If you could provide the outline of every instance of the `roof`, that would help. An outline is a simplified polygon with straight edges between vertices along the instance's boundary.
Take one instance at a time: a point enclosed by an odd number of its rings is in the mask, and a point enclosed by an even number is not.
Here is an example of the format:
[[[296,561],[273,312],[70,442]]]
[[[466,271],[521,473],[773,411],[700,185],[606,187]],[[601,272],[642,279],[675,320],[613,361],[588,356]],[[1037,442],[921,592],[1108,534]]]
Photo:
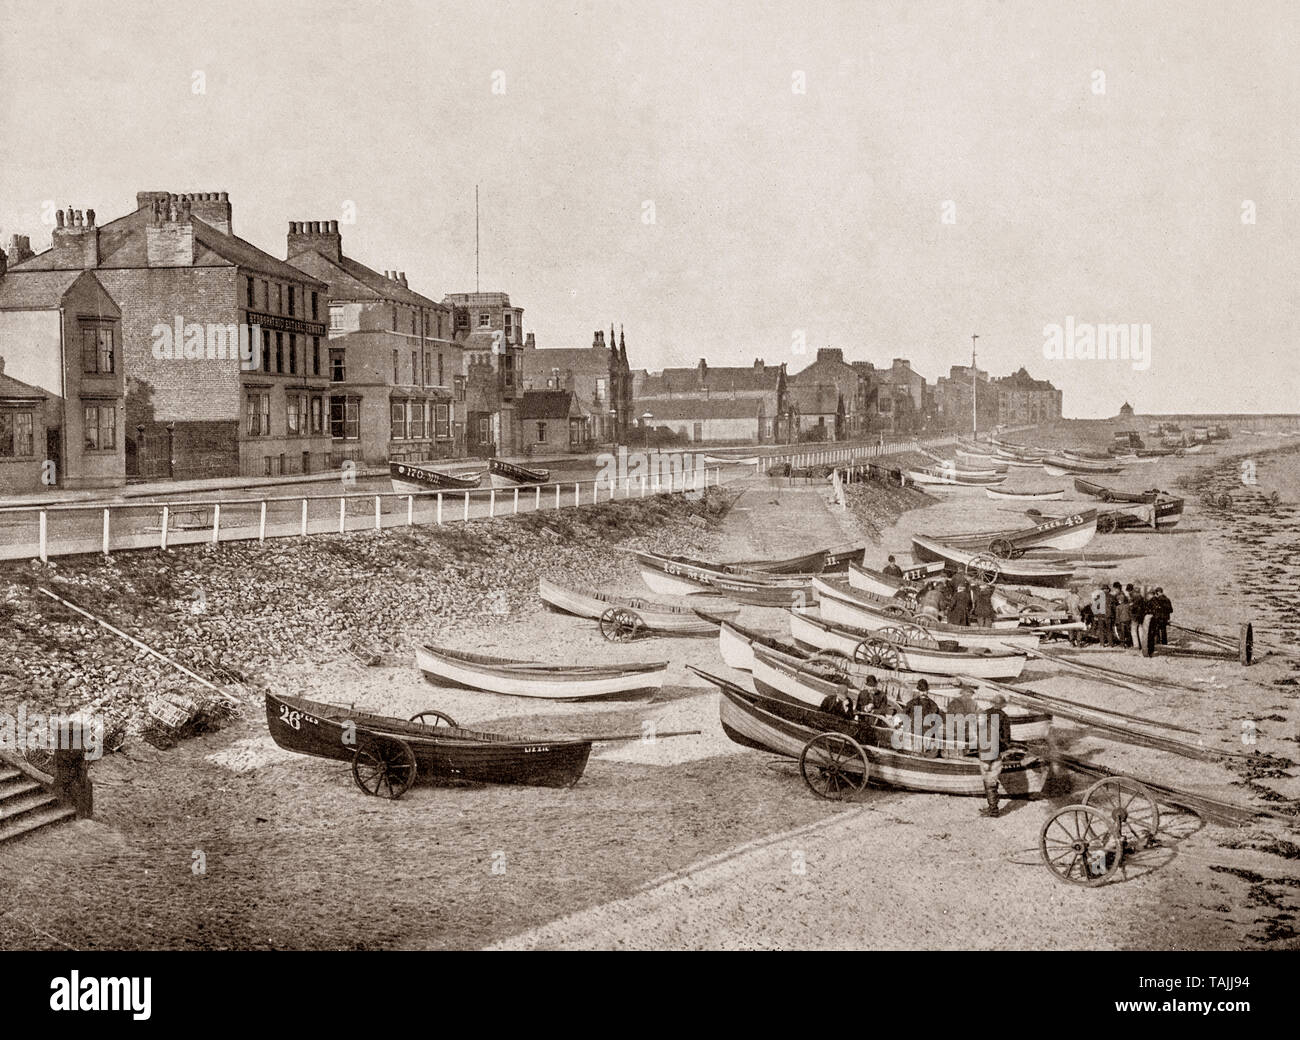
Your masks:
[[[559,390],[530,390],[524,392],[518,409],[519,418],[527,420],[561,418],[567,418],[570,413],[574,397],[569,391]]]
[[[993,382],[1001,389],[1055,391],[1056,389],[1050,381],[1034,379],[1029,374],[1025,368],[1021,367],[1018,371],[1008,376],[995,378]]]
[[[633,402],[632,414],[638,418],[647,412],[651,414],[650,426],[659,421],[686,420],[701,421],[711,419],[756,419],[763,414],[763,402],[759,399],[744,399],[716,398],[707,400],[686,398],[675,398],[663,400],[637,400]]]
[[[327,284],[332,300],[388,300],[414,306],[447,309],[447,306],[412,290],[345,255],[337,262],[315,250],[307,250],[293,256],[288,263]]]
[[[234,235],[228,235],[206,223],[196,216],[191,216],[195,245],[195,267],[236,266],[283,279],[316,284],[321,289],[327,287],[299,269]],[[142,208],[99,227],[99,269],[147,268],[147,228],[153,217],[149,208]],[[67,264],[50,248],[11,269],[15,271],[67,270]]]
[[[706,387],[711,393],[723,393],[734,390],[776,390],[783,369],[778,365],[771,366],[715,367],[666,368],[659,374],[646,374],[640,393],[647,396],[697,392]]]
[[[19,310],[58,309],[66,293],[84,272],[80,269],[66,270],[36,270],[30,271],[15,269],[0,279],[0,309]]]
[[[443,303],[449,306],[500,306],[513,308],[509,300],[508,294],[504,292],[493,291],[491,292],[457,293],[449,293],[444,296]]]
[[[43,400],[47,399],[46,393],[38,388],[0,372],[0,399],[9,400]]]
[[[790,387],[791,397],[798,411],[803,415],[832,414],[837,412],[840,396],[838,389],[834,385],[824,384],[816,384],[802,386],[794,385]]]

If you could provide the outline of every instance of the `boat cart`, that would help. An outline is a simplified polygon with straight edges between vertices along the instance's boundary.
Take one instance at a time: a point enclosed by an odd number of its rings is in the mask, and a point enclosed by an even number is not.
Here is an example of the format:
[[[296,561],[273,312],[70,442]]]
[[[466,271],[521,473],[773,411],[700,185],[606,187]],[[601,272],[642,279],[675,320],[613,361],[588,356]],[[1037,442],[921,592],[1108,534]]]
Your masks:
[[[393,735],[359,731],[357,748],[353,755],[351,769],[354,782],[365,794],[397,800],[414,784],[418,767],[413,750],[407,742]],[[429,710],[412,716],[409,721],[431,727],[444,726],[455,727],[458,723],[450,716],[437,710]]]
[[[603,612],[599,620],[599,627],[602,635],[608,642],[626,642],[647,634],[651,631],[636,611],[625,607],[610,607]]]
[[[1062,882],[1088,887],[1096,887],[1112,881],[1126,856],[1158,845],[1160,818],[1158,805],[1150,790],[1140,782],[1124,776],[1108,776],[1088,787],[1080,803],[1059,808],[1044,824],[1039,835],[1040,852],[1046,867]]]

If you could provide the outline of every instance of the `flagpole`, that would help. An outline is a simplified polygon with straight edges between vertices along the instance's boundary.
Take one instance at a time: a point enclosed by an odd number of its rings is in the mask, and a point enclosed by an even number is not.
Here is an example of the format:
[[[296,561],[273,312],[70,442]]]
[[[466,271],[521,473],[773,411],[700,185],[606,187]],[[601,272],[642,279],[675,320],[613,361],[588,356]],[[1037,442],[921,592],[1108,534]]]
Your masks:
[[[977,418],[977,387],[976,364],[976,356],[975,341],[979,338],[977,334],[972,334],[972,430],[973,438],[978,441]]]

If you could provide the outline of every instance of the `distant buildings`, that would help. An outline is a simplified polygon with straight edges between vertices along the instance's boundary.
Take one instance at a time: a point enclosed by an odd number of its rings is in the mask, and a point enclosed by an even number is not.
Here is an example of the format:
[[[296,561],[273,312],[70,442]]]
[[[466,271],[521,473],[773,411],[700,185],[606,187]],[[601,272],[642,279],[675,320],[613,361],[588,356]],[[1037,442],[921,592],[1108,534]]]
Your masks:
[[[523,308],[513,306],[506,292],[449,293],[442,301],[453,314],[453,339],[462,350],[466,383],[466,423],[465,450],[472,456],[510,455],[521,451],[521,439],[518,427],[517,402],[523,390],[523,355],[527,340],[523,331]]]
[[[769,366],[760,358],[748,367],[710,367],[702,357],[693,368],[667,368],[658,373],[632,371],[633,404],[632,411],[637,417],[649,413],[657,417],[661,402],[692,400],[696,401],[747,400],[762,403],[761,416],[756,412],[759,427],[758,442],[787,442],[797,419],[790,396],[785,365]],[[648,420],[652,427],[660,424],[654,420]]]
[[[1010,376],[995,378],[992,382],[998,396],[998,423],[1005,425],[1021,425],[1048,422],[1061,418],[1062,394],[1049,381],[1035,379],[1022,367]]]
[[[632,413],[632,374],[627,360],[626,343],[621,333],[616,346],[612,325],[608,345],[603,330],[594,331],[592,346],[584,348],[537,348],[529,336],[523,352],[523,377],[525,390],[563,389],[571,392],[591,422],[591,437],[597,443],[626,442],[628,425],[637,419]]]

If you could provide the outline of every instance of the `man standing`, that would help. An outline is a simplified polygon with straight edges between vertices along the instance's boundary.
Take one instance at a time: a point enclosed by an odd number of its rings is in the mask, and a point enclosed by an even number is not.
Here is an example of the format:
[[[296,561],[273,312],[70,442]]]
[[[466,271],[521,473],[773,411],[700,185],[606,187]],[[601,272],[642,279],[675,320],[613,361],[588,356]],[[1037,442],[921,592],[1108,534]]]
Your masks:
[[[1118,582],[1114,582],[1113,587],[1115,606],[1115,615],[1114,628],[1118,644],[1126,648],[1130,645],[1131,614],[1131,602]]]
[[[1172,615],[1172,602],[1163,592],[1163,588],[1158,586],[1155,590],[1156,612],[1155,616],[1156,626],[1156,637],[1160,645],[1167,645],[1167,627]]]
[[[896,562],[894,555],[889,555],[887,564],[883,569],[884,574],[892,577],[903,578],[903,572]]]
[[[969,622],[969,615],[971,604],[971,591],[969,583],[964,576],[959,575],[955,580],[953,586],[953,599],[947,610],[947,622],[952,625],[967,626]]]
[[[974,697],[974,687],[964,680],[957,680],[958,693],[949,700],[946,710],[945,737],[953,743],[946,753],[948,757],[964,757],[967,752],[978,748],[978,729],[977,718],[979,709]]]
[[[1092,606],[1094,618],[1096,637],[1102,646],[1109,647],[1112,643],[1113,612],[1110,602],[1110,597],[1104,583],[1098,583],[1092,594]]]
[[[1002,768],[1002,755],[1010,746],[1010,725],[1008,717],[1002,709],[1006,702],[1005,698],[999,694],[990,699],[988,710],[979,714],[980,726],[978,759],[987,805],[978,811],[981,816],[993,818],[1000,816],[998,783]]]
[[[980,627],[992,627],[994,615],[994,610],[992,601],[993,591],[992,585],[982,581],[973,586],[972,595],[975,624]]]
[[[1140,585],[1136,587],[1131,583],[1125,588],[1130,602],[1130,622],[1132,646],[1140,651],[1144,645],[1143,632],[1143,621],[1146,608],[1146,600]]]
[[[1157,615],[1159,608],[1157,597],[1158,589],[1151,589],[1145,600],[1143,626],[1143,644],[1145,656],[1149,657],[1154,654],[1155,641],[1157,632]]]

